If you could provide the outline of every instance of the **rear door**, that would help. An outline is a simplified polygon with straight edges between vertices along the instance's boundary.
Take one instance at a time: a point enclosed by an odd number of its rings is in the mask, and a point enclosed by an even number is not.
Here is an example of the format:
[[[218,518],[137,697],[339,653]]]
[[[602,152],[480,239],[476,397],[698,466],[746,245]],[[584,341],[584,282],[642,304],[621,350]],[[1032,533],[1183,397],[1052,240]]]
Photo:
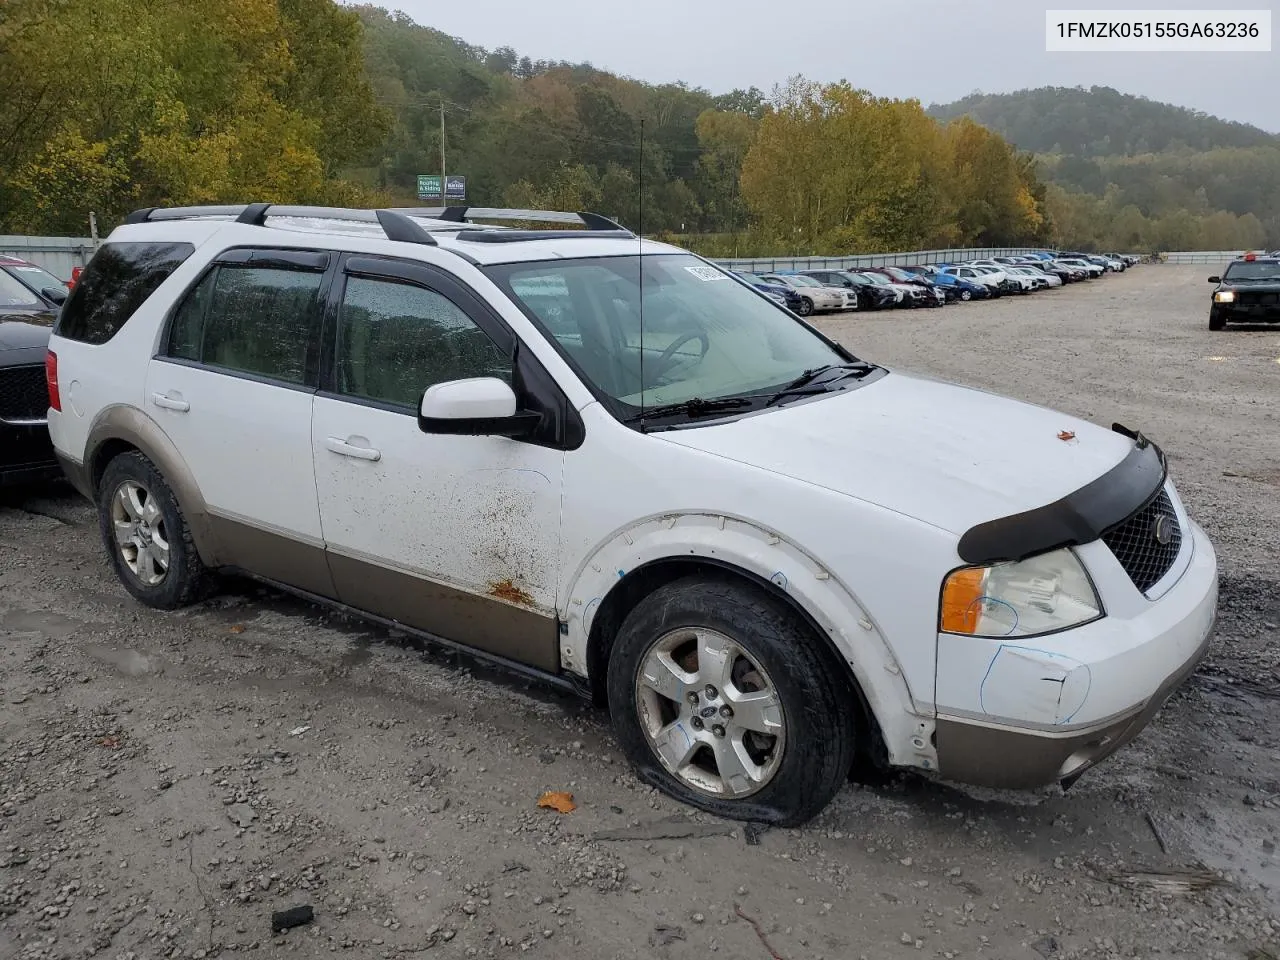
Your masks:
[[[319,363],[322,304],[334,255],[327,252],[238,248],[223,253],[179,303],[166,323],[159,350],[149,366],[143,407],[168,435],[192,471],[208,508],[222,557],[248,571],[324,596],[334,595],[325,557],[311,451],[311,418]]]

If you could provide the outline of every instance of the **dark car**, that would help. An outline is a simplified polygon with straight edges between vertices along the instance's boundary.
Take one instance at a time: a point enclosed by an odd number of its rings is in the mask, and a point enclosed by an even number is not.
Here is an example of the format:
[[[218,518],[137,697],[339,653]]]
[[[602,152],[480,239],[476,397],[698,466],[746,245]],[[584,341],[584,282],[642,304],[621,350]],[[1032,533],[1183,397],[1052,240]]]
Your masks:
[[[1209,277],[1209,282],[1217,284],[1212,295],[1209,323],[1210,330],[1222,330],[1228,322],[1263,323],[1280,323],[1280,257],[1249,254],[1230,263],[1222,275]]]
[[[35,312],[57,309],[66,299],[69,293],[68,285],[40,266],[14,257],[0,255],[0,309],[18,308]]]
[[[890,266],[881,267],[870,268],[865,272],[875,272],[887,277],[895,283],[917,286],[923,288],[925,294],[919,305],[935,307],[943,306],[947,301],[942,287],[933,282],[931,278],[920,275],[900,267]]]
[[[896,305],[897,297],[890,289],[884,288],[855,273],[836,270],[807,270],[802,273],[829,286],[843,287],[854,291],[857,298],[859,309],[871,310],[890,308]]]
[[[952,298],[965,302],[976,299],[984,299],[992,296],[992,291],[988,286],[955,276],[951,274],[939,273],[930,278],[936,283]]]
[[[735,276],[746,282],[754,288],[780,302],[793,312],[800,313],[804,302],[803,297],[794,289],[783,284],[770,283],[757,275],[735,271]]]
[[[47,427],[48,391],[45,366],[54,314],[50,310],[13,312],[0,305],[0,486],[53,479],[61,476]]]

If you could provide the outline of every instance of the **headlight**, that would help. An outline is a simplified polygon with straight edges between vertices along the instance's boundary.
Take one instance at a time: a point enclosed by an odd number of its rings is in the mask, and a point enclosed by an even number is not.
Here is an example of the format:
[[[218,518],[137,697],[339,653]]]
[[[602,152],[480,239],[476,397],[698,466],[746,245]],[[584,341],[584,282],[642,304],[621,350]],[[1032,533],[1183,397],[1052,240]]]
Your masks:
[[[996,638],[1036,636],[1087,623],[1102,616],[1102,606],[1090,579],[1073,551],[1065,548],[1022,561],[959,569],[949,575],[943,585],[939,622],[941,632]]]
[[[1214,294],[1214,298],[1215,302],[1224,303],[1234,302],[1235,296],[1234,291],[1228,290],[1223,291],[1219,291]]]

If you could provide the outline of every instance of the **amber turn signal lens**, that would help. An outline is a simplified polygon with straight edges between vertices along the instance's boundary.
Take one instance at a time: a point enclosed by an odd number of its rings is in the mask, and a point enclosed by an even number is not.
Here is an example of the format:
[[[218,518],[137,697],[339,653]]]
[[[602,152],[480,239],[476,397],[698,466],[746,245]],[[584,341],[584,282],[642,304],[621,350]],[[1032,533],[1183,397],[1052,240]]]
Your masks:
[[[940,616],[940,629],[944,632],[966,634],[976,634],[979,622],[987,568],[968,568],[955,571],[949,576],[943,586]]]

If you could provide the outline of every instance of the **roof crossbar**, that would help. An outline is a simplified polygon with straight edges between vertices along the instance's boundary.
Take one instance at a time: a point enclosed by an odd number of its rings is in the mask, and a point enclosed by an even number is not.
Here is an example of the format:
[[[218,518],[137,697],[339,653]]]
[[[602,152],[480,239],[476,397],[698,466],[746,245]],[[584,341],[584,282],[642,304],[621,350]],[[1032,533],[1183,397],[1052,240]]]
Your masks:
[[[458,206],[448,206],[432,216],[436,219],[463,224],[469,220],[506,220],[536,222],[581,224],[589,230],[625,231],[622,225],[601,215],[589,212],[573,212]]]
[[[232,217],[239,223],[263,227],[268,217],[323,219],[353,222],[376,223],[381,226],[388,239],[435,246],[437,242],[423,226],[401,211],[383,209],[371,210],[348,208],[283,205],[264,203],[252,203],[241,205],[218,205],[160,208],[142,208],[131,213],[124,221],[128,224],[162,221],[224,217]]]

